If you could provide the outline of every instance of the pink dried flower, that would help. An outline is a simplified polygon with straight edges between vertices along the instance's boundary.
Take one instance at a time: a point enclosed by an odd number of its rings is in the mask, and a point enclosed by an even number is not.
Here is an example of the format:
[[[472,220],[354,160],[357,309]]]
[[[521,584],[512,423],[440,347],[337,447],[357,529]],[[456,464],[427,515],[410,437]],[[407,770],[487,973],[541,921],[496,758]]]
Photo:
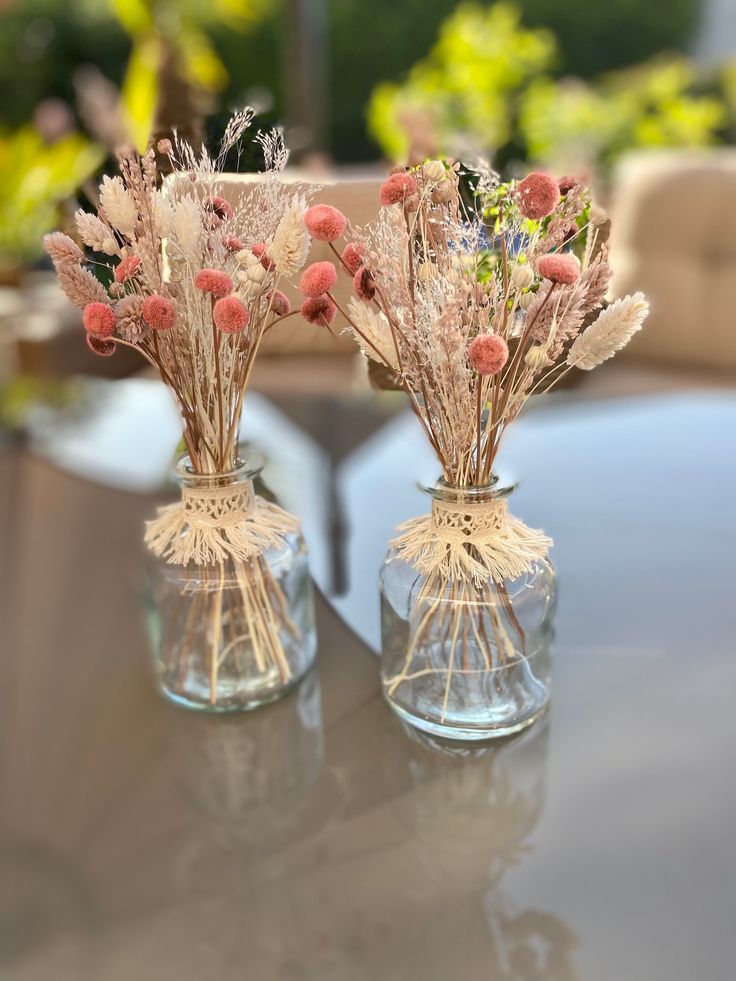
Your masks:
[[[194,286],[204,292],[210,293],[216,296],[226,296],[232,292],[233,286],[231,278],[224,271],[208,268],[200,270],[195,276],[194,281]]]
[[[375,288],[373,280],[369,271],[362,265],[355,274],[353,280],[354,290],[359,299],[366,301],[372,300],[375,294]]]
[[[116,345],[114,341],[109,339],[96,336],[92,334],[87,334],[86,342],[89,348],[98,356],[107,357],[114,354]]]
[[[168,330],[174,326],[176,315],[173,303],[166,297],[153,293],[144,300],[141,309],[142,318],[153,330]]]
[[[509,353],[506,341],[499,334],[480,334],[474,338],[468,349],[468,356],[471,366],[479,375],[486,376],[495,375],[502,370],[508,360]]]
[[[231,205],[227,200],[219,196],[215,196],[206,200],[203,205],[205,212],[210,213],[216,220],[218,224],[231,219],[234,213]]]
[[[83,310],[83,325],[88,334],[104,338],[112,336],[115,332],[116,322],[114,311],[109,305],[99,302],[93,302],[86,305]]]
[[[140,269],[141,261],[138,256],[127,256],[122,259],[115,269],[114,278],[116,283],[121,284],[126,282],[137,275]]]
[[[570,254],[552,254],[543,256],[538,260],[537,267],[539,272],[542,277],[555,283],[570,285],[576,282],[580,276],[581,272],[580,264],[576,257]]]
[[[291,308],[289,299],[281,290],[275,289],[268,298],[270,302],[272,312],[278,317],[282,317],[288,314]]]
[[[227,235],[222,238],[222,243],[226,250],[231,253],[237,253],[243,249],[243,244],[237,236],[233,235]]]
[[[558,186],[560,194],[564,196],[568,193],[580,183],[576,178],[570,175],[566,175],[558,179]]]
[[[263,242],[255,244],[252,248],[252,254],[259,258],[262,266],[267,270],[271,270],[275,268],[275,263],[267,256],[267,247]]]
[[[147,329],[146,325],[141,322],[141,312],[143,297],[137,293],[128,293],[116,305],[115,309],[117,318],[117,330],[120,337],[128,342],[136,343],[142,339]]]
[[[43,241],[45,250],[51,259],[55,266],[71,263],[79,264],[83,261],[84,256],[78,245],[68,236],[61,232],[54,232],[44,236]]]
[[[306,299],[301,306],[301,314],[308,323],[317,325],[328,326],[332,323],[337,313],[337,309],[335,304],[330,297],[323,295]]]
[[[520,213],[528,219],[539,220],[551,214],[560,200],[560,191],[557,181],[549,175],[541,172],[533,172],[519,183],[516,190]]]
[[[249,311],[237,296],[226,296],[216,301],[212,313],[215,326],[224,333],[234,334],[243,331],[248,324],[250,319]]]
[[[362,265],[365,249],[361,244],[349,243],[345,248],[342,254],[342,260],[345,266],[351,275],[355,275]]]
[[[391,175],[381,186],[379,193],[379,198],[381,205],[385,207],[404,202],[408,198],[418,192],[418,186],[413,176],[404,172],[399,172]]]
[[[160,154],[167,155],[172,154],[173,147],[171,141],[167,138],[163,138],[158,141],[157,146],[157,150]]]
[[[326,242],[333,242],[343,234],[347,225],[347,217],[335,207],[327,204],[318,204],[307,209],[304,218],[305,226],[313,239]]]
[[[320,261],[312,264],[305,269],[300,279],[299,290],[305,296],[314,298],[329,291],[336,284],[337,276],[335,266],[330,261]]]

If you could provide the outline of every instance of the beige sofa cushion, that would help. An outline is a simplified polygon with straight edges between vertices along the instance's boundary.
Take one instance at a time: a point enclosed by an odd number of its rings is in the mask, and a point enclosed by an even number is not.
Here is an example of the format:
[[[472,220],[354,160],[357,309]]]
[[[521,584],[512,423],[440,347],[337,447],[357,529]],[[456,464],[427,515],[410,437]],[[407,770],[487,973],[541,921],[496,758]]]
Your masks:
[[[617,173],[612,204],[613,227],[611,260],[614,271],[613,292],[618,297],[639,289],[648,295],[652,311],[644,329],[635,337],[622,356],[675,365],[736,371],[736,150],[675,151],[641,153],[625,157]]]

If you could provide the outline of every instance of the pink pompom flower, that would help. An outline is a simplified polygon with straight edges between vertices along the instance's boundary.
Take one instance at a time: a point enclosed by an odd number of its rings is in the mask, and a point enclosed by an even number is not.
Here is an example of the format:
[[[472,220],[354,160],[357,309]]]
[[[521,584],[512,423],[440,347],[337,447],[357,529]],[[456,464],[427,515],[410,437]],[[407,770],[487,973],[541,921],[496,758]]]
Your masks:
[[[219,196],[206,199],[204,203],[204,211],[212,215],[218,224],[228,220],[232,218],[234,213],[231,205],[227,200]]]
[[[250,319],[249,311],[237,296],[227,296],[217,300],[214,305],[212,313],[215,326],[224,333],[233,334],[242,332],[248,324]]]
[[[509,353],[507,343],[499,334],[478,334],[470,344],[468,350],[468,356],[471,366],[479,375],[490,376],[498,374],[508,361]]]
[[[227,295],[232,292],[233,286],[231,278],[224,271],[208,268],[200,270],[195,276],[194,281],[194,286],[204,292],[210,293],[218,297]]]
[[[86,339],[87,346],[97,355],[103,357],[108,357],[114,354],[116,345],[113,340],[96,336],[92,334],[87,334]]]
[[[379,198],[381,205],[385,207],[404,202],[413,195],[418,192],[418,186],[414,177],[406,172],[399,172],[391,175],[381,186],[379,193]]]
[[[127,256],[122,259],[115,269],[114,275],[114,279],[116,283],[120,284],[124,283],[133,278],[138,274],[142,262],[138,256]]]
[[[571,285],[577,281],[581,273],[580,264],[576,257],[570,254],[552,254],[543,256],[538,261],[537,266],[540,276],[552,282],[567,285]]]
[[[524,217],[534,220],[540,220],[552,213],[560,200],[560,191],[557,181],[549,175],[541,172],[533,172],[521,181],[516,188],[516,193],[520,212]]]
[[[113,309],[107,304],[100,302],[93,302],[86,305],[83,309],[83,324],[87,333],[99,338],[108,338],[114,334],[116,326],[116,319]]]
[[[302,294],[308,297],[314,298],[328,292],[335,284],[337,280],[337,274],[334,264],[328,261],[321,261],[312,264],[305,269],[300,278],[299,289]]]
[[[259,258],[262,266],[267,270],[271,270],[275,268],[275,263],[267,256],[267,247],[263,242],[255,244],[252,248],[252,254]]]
[[[364,247],[360,244],[353,243],[349,243],[342,252],[342,262],[351,275],[354,276],[363,264],[363,258],[365,251]]]
[[[152,294],[144,299],[141,308],[141,314],[144,321],[154,330],[170,330],[174,325],[176,317],[174,305],[168,298],[157,294]]]
[[[307,209],[304,218],[305,226],[313,239],[326,242],[333,242],[343,234],[347,225],[347,218],[343,213],[333,206],[326,204],[317,204]]]
[[[268,298],[272,312],[278,317],[282,317],[286,315],[290,312],[291,308],[290,302],[285,293],[277,289],[272,291]]]
[[[304,301],[301,307],[301,314],[308,323],[316,325],[329,326],[335,318],[337,311],[337,307],[330,297],[324,295],[309,298]]]
[[[375,288],[372,276],[368,270],[362,265],[355,274],[353,281],[353,285],[355,293],[359,299],[366,301],[372,300],[375,294]]]
[[[225,235],[222,239],[222,243],[228,253],[237,253],[243,249],[243,243],[236,235]]]

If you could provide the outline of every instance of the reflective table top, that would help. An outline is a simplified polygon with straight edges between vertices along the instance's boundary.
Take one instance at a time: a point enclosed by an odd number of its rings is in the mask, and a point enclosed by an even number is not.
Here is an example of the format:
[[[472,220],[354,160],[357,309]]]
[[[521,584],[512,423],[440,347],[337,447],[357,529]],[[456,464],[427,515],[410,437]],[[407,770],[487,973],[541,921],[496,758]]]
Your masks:
[[[279,403],[253,398],[243,438],[268,447],[268,484],[303,517],[320,591],[318,668],[295,693],[273,706],[236,718],[206,718],[161,701],[150,683],[141,610],[142,523],[163,497],[175,423],[154,384],[136,381],[90,387],[88,412],[35,420],[30,445],[0,447],[0,768],[0,977],[14,981],[220,981],[506,979],[517,981],[730,981],[736,974],[732,924],[736,907],[735,690],[734,523],[736,397],[717,392],[598,403],[562,398],[521,419],[506,448],[501,470],[520,484],[511,505],[521,517],[553,534],[560,587],[552,709],[544,721],[513,741],[473,749],[432,745],[401,727],[379,696],[376,573],[394,525],[428,506],[415,484],[435,477],[433,461],[398,402],[372,396]]]

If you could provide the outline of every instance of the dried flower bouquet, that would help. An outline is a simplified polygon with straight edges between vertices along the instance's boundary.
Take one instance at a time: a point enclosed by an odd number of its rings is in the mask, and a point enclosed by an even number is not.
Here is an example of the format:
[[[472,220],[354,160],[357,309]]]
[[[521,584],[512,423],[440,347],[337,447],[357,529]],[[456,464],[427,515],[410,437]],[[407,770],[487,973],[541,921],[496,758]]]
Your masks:
[[[188,674],[203,671],[201,647],[207,646],[208,703],[213,707],[239,707],[241,700],[257,703],[261,686],[272,691],[293,681],[313,647],[313,637],[304,637],[289,613],[289,602],[268,558],[298,535],[298,522],[279,507],[254,494],[250,473],[238,461],[238,432],[246,388],[264,335],[290,314],[288,299],[279,287],[301,271],[311,244],[303,219],[308,204],[303,190],[279,179],[288,157],[279,131],[258,133],[266,170],[246,195],[231,203],[223,195],[219,176],[229,151],[239,152],[254,117],[249,108],[232,116],[215,158],[177,138],[161,140],[156,150],[168,162],[169,177],[161,181],[153,147],[141,157],[126,150],[119,155],[120,176],[102,178],[97,213],[76,212],[77,237],[95,253],[107,286],[89,269],[85,255],[73,239],[58,231],[46,237],[45,244],[67,298],[81,309],[88,346],[101,357],[111,355],[119,344],[135,349],[156,369],[180,406],[187,457],[182,474],[182,498],[148,524],[146,540],[153,553],[183,571],[178,580],[183,602],[174,678],[163,684],[170,690],[186,688]],[[251,695],[237,691],[244,675]]]
[[[643,324],[648,305],[640,293],[602,308],[611,277],[607,247],[608,221],[579,182],[534,172],[520,182],[502,183],[482,164],[470,173],[458,163],[431,160],[418,167],[394,172],[381,187],[378,217],[366,228],[348,229],[348,244],[339,252],[336,243],[344,229],[321,214],[322,237],[332,242],[338,264],[354,282],[354,293],[342,315],[369,362],[371,376],[380,386],[404,390],[442,467],[442,481],[435,492],[432,515],[412,520],[400,529],[393,555],[414,569],[411,626],[398,669],[388,675],[384,630],[384,683],[389,700],[406,684],[429,675],[442,676],[441,719],[449,714],[452,688],[461,684],[463,674],[493,675],[498,688],[500,668],[526,656],[528,633],[518,617],[509,587],[546,559],[550,539],[508,514],[506,498],[494,490],[493,468],[505,430],[533,394],[548,391],[574,368],[591,370],[617,352]],[[315,309],[330,321],[338,309],[331,289],[338,271],[328,262],[307,267],[301,280],[306,318]]]

